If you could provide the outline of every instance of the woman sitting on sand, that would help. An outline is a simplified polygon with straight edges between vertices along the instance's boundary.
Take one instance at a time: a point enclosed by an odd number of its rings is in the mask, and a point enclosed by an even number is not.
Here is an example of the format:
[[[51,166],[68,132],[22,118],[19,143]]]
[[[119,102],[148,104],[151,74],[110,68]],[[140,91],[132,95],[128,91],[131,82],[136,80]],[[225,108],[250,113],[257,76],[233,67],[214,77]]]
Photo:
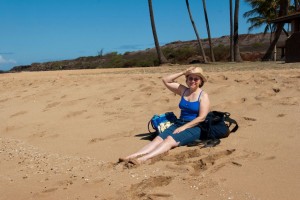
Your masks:
[[[153,157],[161,154],[166,152],[175,147],[180,146],[186,145],[200,138],[201,131],[198,125],[200,122],[204,121],[209,111],[210,102],[209,101],[208,94],[201,89],[205,81],[206,83],[206,78],[204,77],[202,68],[198,67],[191,67],[185,71],[169,75],[163,78],[163,82],[167,88],[176,94],[181,96],[179,107],[181,110],[180,118],[171,126],[160,134],[152,141],[137,152],[130,155],[124,158],[119,158],[119,162],[126,161],[133,164],[140,164]],[[178,78],[185,74],[187,87],[174,81]]]

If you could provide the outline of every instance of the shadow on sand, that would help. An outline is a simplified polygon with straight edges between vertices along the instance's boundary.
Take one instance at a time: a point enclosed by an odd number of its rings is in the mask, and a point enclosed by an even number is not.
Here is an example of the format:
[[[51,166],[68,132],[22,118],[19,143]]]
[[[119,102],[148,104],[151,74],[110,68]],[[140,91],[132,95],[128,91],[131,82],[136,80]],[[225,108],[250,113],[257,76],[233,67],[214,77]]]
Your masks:
[[[134,136],[136,137],[140,137],[141,140],[149,140],[150,141],[154,139],[157,135],[158,134],[152,133],[141,133]]]

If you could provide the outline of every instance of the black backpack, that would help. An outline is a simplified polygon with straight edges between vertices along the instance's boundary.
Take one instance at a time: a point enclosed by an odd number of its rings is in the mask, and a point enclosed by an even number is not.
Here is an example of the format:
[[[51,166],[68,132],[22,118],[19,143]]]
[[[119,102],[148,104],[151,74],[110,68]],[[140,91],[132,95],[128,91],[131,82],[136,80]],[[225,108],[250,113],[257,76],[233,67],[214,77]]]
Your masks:
[[[188,146],[195,146],[204,145],[200,148],[213,147],[217,145],[220,144],[221,140],[219,139],[228,137],[230,133],[235,132],[236,132],[238,128],[238,124],[237,123],[234,119],[230,118],[230,113],[226,112],[213,111],[208,113],[205,120],[198,125],[201,129],[201,134],[199,140],[197,140],[187,145]],[[235,124],[234,128],[230,129],[230,128],[232,124]]]
[[[228,137],[230,133],[235,132],[237,131],[238,127],[237,121],[231,118],[230,117],[230,113],[226,112],[212,111],[211,113],[210,111],[206,117],[205,121],[201,122],[199,125],[201,129],[201,135],[200,140],[207,139],[219,139]],[[230,128],[232,124],[236,124],[235,125],[231,130]]]

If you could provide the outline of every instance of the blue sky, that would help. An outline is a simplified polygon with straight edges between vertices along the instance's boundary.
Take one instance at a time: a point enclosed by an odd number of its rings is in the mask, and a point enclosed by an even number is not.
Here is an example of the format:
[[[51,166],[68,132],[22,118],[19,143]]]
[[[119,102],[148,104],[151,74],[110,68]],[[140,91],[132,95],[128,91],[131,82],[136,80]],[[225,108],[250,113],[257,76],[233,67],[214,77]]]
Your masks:
[[[104,53],[115,51],[122,53],[129,51],[134,51],[154,47],[147,0],[0,0],[0,70],[8,70],[14,66],[23,65],[27,65],[36,62],[43,62],[67,59],[72,59],[83,56],[95,56],[102,48]],[[184,0],[152,0],[158,36],[161,45],[171,42],[181,40],[181,41],[194,40],[195,36],[188,14]],[[212,37],[218,37],[229,34],[229,0],[206,0],[207,7]],[[202,4],[202,0],[190,0],[190,5],[195,23],[198,29],[201,38],[207,38]],[[240,5],[240,21],[239,34],[247,33],[249,24],[246,23],[246,19],[242,18],[243,13],[251,9],[248,4],[241,0]],[[261,28],[251,33],[262,32]]]

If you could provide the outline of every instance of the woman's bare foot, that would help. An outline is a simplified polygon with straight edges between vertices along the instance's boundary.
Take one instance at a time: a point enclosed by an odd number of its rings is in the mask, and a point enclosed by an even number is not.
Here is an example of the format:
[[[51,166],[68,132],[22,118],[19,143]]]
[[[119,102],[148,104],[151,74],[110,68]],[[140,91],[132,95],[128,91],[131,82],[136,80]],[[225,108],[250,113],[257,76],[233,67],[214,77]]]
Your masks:
[[[124,167],[126,167],[128,169],[135,168],[139,166],[141,164],[137,159],[133,158],[131,159],[127,159],[129,160],[124,161]]]
[[[129,159],[128,163],[130,163],[136,166],[139,166],[141,163],[142,162],[137,159],[133,158],[134,159]]]
[[[123,157],[119,158],[118,163],[124,162],[128,162],[130,160],[136,159],[135,160],[139,158],[144,156],[145,155],[147,154],[140,154],[138,155],[132,155],[125,157]]]

